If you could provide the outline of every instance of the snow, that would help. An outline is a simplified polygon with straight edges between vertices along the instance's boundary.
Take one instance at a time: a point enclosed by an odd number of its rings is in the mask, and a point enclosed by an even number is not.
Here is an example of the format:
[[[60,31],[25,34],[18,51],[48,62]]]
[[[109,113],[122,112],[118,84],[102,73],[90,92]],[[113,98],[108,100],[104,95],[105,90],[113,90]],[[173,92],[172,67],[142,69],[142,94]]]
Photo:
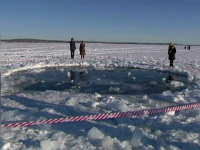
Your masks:
[[[200,70],[199,66],[200,62],[200,46],[192,46],[190,51],[184,49],[184,45],[177,45],[177,58],[174,63],[175,67],[172,69],[168,69],[169,63],[167,53],[168,45],[147,45],[86,43],[86,55],[84,60],[80,58],[77,50],[75,53],[75,59],[70,59],[69,44],[63,43],[2,43],[0,56],[2,81],[1,79],[1,116],[2,124],[49,119],[77,116],[115,112],[123,112],[137,110],[160,108],[168,106],[177,106],[185,104],[196,103],[200,101]],[[153,115],[140,116],[131,118],[122,118],[93,121],[74,122],[51,124],[36,125],[27,127],[9,128],[1,128],[1,134],[0,145],[3,150],[14,150],[23,149],[34,150],[38,149],[47,150],[71,150],[84,149],[91,150],[116,149],[120,150],[143,149],[147,149],[151,150],[156,149],[162,150],[167,149],[177,150],[184,149],[200,149],[200,129],[199,131],[200,111],[198,108],[175,112],[175,111]],[[29,84],[35,81],[28,79],[23,75],[16,79],[13,78],[13,74],[23,71],[28,71],[33,74],[44,72],[47,67],[55,67],[64,73],[66,68],[72,67],[79,67],[87,75],[87,67],[91,67],[97,70],[111,70],[121,67],[143,69],[155,71],[161,71],[176,75],[180,75],[186,78],[186,83],[174,80],[170,81],[166,78],[161,78],[162,82],[166,84],[166,90],[162,92],[150,94],[145,93],[137,94],[120,95],[121,88],[116,85],[117,81],[110,81],[111,86],[108,91],[109,94],[102,94],[97,92],[91,93],[81,93],[73,90],[61,91],[52,90],[27,92],[19,89],[14,85],[24,83]],[[105,84],[104,79],[106,75],[101,78],[94,77],[93,82],[99,85]],[[134,74],[129,71],[126,76],[135,81],[140,79]],[[66,78],[72,79],[71,84],[76,83],[70,71],[65,74]],[[154,77],[151,82],[146,83],[152,86],[156,86],[159,84]],[[137,85],[130,85],[136,89],[144,88],[143,86]],[[173,90],[179,88],[181,90]],[[63,84],[60,81],[59,85]]]

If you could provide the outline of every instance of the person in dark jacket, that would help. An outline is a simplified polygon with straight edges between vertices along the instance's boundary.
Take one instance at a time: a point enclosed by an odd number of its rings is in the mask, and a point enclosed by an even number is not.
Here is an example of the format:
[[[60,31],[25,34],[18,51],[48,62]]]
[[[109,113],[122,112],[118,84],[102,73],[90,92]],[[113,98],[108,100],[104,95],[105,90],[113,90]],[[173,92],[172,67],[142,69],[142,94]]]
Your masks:
[[[172,43],[170,43],[168,47],[168,52],[169,50],[172,46]]]
[[[170,65],[168,66],[173,67],[173,62],[176,58],[176,49],[174,44],[170,45],[172,46],[169,46],[168,52],[170,63]]]
[[[70,45],[71,56],[72,60],[74,57],[74,53],[76,49],[76,45],[74,39],[75,38],[71,38]]]
[[[84,56],[86,53],[85,46],[85,42],[83,40],[80,45],[80,49],[79,47],[81,58],[84,58]]]

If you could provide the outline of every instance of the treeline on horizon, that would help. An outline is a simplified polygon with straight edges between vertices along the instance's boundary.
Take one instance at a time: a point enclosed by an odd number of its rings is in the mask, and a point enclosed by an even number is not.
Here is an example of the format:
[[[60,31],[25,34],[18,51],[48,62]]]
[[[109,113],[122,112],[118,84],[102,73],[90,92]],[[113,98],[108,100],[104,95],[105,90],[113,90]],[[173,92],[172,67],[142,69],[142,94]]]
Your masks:
[[[56,40],[52,40],[36,39],[3,39],[0,41],[8,43],[22,43],[20,42],[29,43],[68,43],[71,41]],[[113,44],[146,44],[150,45],[148,44],[153,45],[167,45],[170,43],[151,43],[135,42],[110,42],[94,41],[84,41],[87,43],[98,43]],[[82,41],[76,40],[75,41],[75,42],[79,43]],[[179,44],[175,43],[175,45],[186,45],[184,44]]]

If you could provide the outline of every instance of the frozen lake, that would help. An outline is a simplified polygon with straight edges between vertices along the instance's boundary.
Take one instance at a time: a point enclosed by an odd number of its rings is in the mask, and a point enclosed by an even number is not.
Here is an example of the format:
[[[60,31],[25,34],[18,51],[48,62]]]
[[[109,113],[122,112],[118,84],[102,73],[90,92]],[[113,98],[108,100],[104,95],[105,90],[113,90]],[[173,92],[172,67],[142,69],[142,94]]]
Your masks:
[[[2,124],[13,122],[31,121],[96,114],[101,114],[115,112],[122,112],[161,108],[171,106],[179,106],[185,104],[196,103],[200,101],[200,72],[199,68],[200,60],[200,48],[197,46],[192,46],[190,51],[184,49],[182,45],[176,46],[177,50],[177,58],[174,63],[175,67],[172,69],[168,69],[169,63],[167,52],[168,45],[150,45],[86,43],[86,55],[85,59],[81,59],[77,51],[75,53],[75,59],[70,59],[69,44],[61,43],[2,43],[1,48],[1,70],[2,74],[1,99],[2,106],[1,111]],[[5,149],[27,149],[31,150],[40,149],[51,148],[63,150],[68,150],[86,149],[90,150],[113,149],[121,150],[142,149],[171,149],[175,150],[186,149],[200,149],[200,135],[199,128],[200,112],[197,108],[177,112],[163,113],[152,115],[102,120],[52,124],[38,125],[27,127],[22,127],[7,129],[2,127],[2,137]]]

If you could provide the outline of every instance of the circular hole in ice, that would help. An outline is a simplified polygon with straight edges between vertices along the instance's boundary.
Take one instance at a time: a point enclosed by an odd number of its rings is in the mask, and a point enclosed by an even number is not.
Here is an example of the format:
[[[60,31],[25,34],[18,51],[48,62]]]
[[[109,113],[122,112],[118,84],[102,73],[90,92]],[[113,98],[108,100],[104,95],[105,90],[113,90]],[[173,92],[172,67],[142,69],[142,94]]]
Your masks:
[[[167,90],[181,90],[187,87],[187,78],[182,75],[175,74],[167,72],[148,70],[137,69],[127,68],[109,68],[102,70],[96,70],[92,68],[70,67],[48,67],[50,68],[31,69],[14,73],[8,77],[9,83],[12,84],[13,90],[27,92],[54,90],[55,91],[74,91],[77,93],[88,93],[111,94],[132,95],[149,94],[160,93]]]

